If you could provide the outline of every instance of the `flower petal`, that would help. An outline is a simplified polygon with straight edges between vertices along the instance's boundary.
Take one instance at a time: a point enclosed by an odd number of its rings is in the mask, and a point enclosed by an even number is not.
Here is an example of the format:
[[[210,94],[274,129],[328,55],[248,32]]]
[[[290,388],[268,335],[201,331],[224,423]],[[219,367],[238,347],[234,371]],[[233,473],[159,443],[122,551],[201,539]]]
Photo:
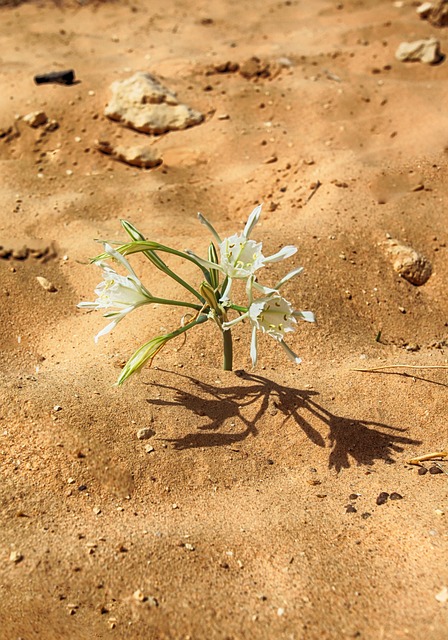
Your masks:
[[[293,361],[296,365],[301,363],[301,359],[289,348],[283,340],[278,341],[285,351],[289,359]]]
[[[257,327],[253,325],[252,332],[251,342],[250,349],[250,354],[252,361],[253,366],[255,367],[257,362]]]
[[[227,330],[231,328],[238,323],[242,321],[248,317],[248,312],[246,312],[233,320],[222,323],[222,329]]]
[[[284,284],[292,278],[301,273],[304,269],[304,267],[298,267],[284,276],[274,287],[277,291]]]
[[[271,256],[263,259],[265,264],[277,262],[289,258],[297,252],[297,247],[293,246],[285,246],[279,251]]]
[[[108,243],[104,243],[104,248],[106,253],[119,262],[125,267],[129,274],[139,281],[139,280],[133,269],[130,264],[123,255],[122,255],[117,251],[111,247]]]
[[[227,283],[224,291],[220,299],[220,302],[225,302],[229,300],[229,296],[232,284],[232,278],[228,277],[227,279]]]
[[[316,321],[314,313],[310,311],[294,311],[293,314],[294,316],[299,317],[304,320],[308,322],[314,323]]]
[[[254,209],[250,215],[244,229],[243,234],[246,238],[249,238],[251,232],[254,227],[258,221],[261,213],[262,206],[261,204],[254,208]]]

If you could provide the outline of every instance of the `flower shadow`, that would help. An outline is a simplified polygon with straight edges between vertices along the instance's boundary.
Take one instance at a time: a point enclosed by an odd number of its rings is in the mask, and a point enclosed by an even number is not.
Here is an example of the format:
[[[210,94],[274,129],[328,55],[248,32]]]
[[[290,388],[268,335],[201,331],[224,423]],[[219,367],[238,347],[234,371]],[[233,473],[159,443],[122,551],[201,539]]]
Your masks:
[[[340,470],[351,466],[351,460],[358,465],[372,465],[377,459],[390,463],[394,462],[393,454],[402,452],[405,446],[421,444],[403,434],[407,429],[394,427],[379,422],[349,418],[333,414],[316,401],[317,391],[300,390],[281,385],[262,376],[240,370],[234,373],[246,383],[223,388],[205,383],[195,378],[182,374],[176,374],[186,379],[196,387],[197,393],[192,393],[158,382],[152,384],[158,388],[174,392],[173,399],[150,398],[147,403],[162,406],[180,406],[205,419],[206,423],[198,426],[198,431],[178,438],[165,439],[177,450],[231,445],[243,441],[249,436],[258,436],[257,424],[267,411],[281,412],[284,417],[282,425],[292,419],[315,446],[330,448],[329,467]],[[236,433],[225,431],[228,421],[236,418],[243,423],[244,429]],[[320,422],[329,430],[325,437],[311,424],[310,419]],[[252,404],[255,408],[255,414],[249,420],[244,414]]]

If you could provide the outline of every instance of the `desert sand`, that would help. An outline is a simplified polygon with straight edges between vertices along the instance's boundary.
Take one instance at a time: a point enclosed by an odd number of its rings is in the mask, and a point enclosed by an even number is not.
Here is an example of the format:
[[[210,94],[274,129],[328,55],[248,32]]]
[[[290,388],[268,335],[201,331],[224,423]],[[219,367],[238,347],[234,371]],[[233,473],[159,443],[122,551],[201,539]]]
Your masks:
[[[0,634],[1,640],[122,638],[163,639],[446,639],[448,635],[448,462],[424,462],[425,476],[409,459],[448,447],[447,410],[448,359],[447,230],[448,61],[433,65],[395,60],[399,43],[434,36],[448,55],[448,32],[417,17],[415,3],[384,0],[313,1],[141,0],[96,3],[62,2],[2,2],[0,9],[0,253],[0,455]],[[210,322],[167,345],[153,364],[119,388],[113,386],[124,363],[140,344],[179,325],[180,309],[139,308],[96,344],[92,338],[107,322],[100,313],[76,309],[77,302],[92,300],[102,272],[88,261],[102,249],[95,240],[125,241],[120,219],[128,219],[153,241],[205,255],[211,237],[196,217],[200,210],[224,236],[240,232],[255,204],[264,203],[256,234],[268,256],[289,243],[298,246],[298,254],[265,270],[270,283],[300,265],[305,271],[283,289],[296,308],[315,311],[317,324],[300,323],[288,342],[303,360],[295,366],[268,336],[260,336],[258,367],[250,365],[248,326],[234,328],[234,372],[223,371],[220,331]],[[112,82],[147,71],[205,117],[200,125],[158,136],[138,133],[104,117]],[[391,237],[410,246],[432,262],[432,274],[425,284],[416,287],[395,272],[384,243]],[[99,138],[121,146],[151,145],[164,162],[152,170],[129,166],[97,151]],[[178,290],[139,254],[131,261],[139,277],[158,294],[177,295]],[[75,84],[34,84],[35,74],[73,68]],[[59,125],[30,127],[22,117],[38,110]],[[198,286],[196,267],[185,261],[173,261],[180,274]],[[391,366],[369,374],[354,369]],[[136,437],[141,428],[150,429],[146,441]],[[36,277],[45,278],[56,292],[42,286]]]

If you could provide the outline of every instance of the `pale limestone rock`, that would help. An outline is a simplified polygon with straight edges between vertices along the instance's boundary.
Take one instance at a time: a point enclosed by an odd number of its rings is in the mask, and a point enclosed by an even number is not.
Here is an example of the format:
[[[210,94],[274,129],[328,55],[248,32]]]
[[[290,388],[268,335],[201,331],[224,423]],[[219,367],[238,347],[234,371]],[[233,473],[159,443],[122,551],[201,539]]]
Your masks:
[[[425,2],[423,3],[417,7],[416,12],[421,19],[427,19],[431,13],[433,9],[433,5],[434,6],[432,2]]]
[[[162,163],[162,159],[153,146],[145,145],[136,145],[129,147],[122,145],[116,145],[106,140],[98,140],[96,143],[97,150],[112,157],[117,160],[129,165],[147,169],[155,167]]]
[[[162,85],[152,76],[148,73],[138,72],[131,77],[122,81],[117,81],[111,84],[112,97],[104,112],[108,118],[118,121],[135,130],[152,134],[160,134],[170,131],[180,130],[200,123],[205,118],[202,114],[177,101],[176,94]]]
[[[425,284],[431,275],[432,271],[432,266],[429,260],[421,254],[416,251],[412,248],[390,237],[385,244],[386,250],[392,261],[394,270],[402,277],[412,284],[418,286]]]
[[[402,42],[397,49],[395,55],[396,59],[400,61],[420,61],[427,64],[434,64],[440,61],[442,57],[440,50],[440,42],[436,38],[432,37],[431,38],[419,40],[411,42]]]

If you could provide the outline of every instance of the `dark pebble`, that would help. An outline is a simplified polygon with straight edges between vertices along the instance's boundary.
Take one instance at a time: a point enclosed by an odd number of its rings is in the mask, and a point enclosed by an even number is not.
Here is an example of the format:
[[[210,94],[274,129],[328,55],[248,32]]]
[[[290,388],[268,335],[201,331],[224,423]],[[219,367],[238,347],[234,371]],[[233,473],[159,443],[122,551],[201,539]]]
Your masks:
[[[345,510],[346,508],[346,513],[356,513],[357,511],[357,510],[353,505],[349,504],[350,505],[346,505]]]
[[[267,462],[268,465],[274,465],[274,461],[272,459],[268,459]]]
[[[355,500],[359,497],[358,494],[356,494],[352,493],[351,495],[350,493],[349,499],[351,500]]]
[[[36,84],[59,83],[57,84],[71,85],[74,83],[75,77],[75,73],[73,69],[70,70],[51,72],[38,75],[34,76],[34,81]]]
[[[364,520],[368,519],[372,514],[368,512],[364,512],[361,516]]]
[[[439,474],[443,473],[442,469],[434,465],[429,468],[429,473],[435,475],[435,474]]]
[[[400,494],[396,492],[394,492],[390,494],[390,500],[399,500],[403,499],[403,496]]]
[[[428,472],[428,469],[425,467],[420,467],[418,470],[418,474],[423,476],[424,475]]]
[[[78,487],[78,491],[83,491],[87,490],[87,486],[85,485],[81,485]]]
[[[376,500],[376,504],[379,505],[385,504],[387,501],[389,497],[389,494],[386,492],[381,492],[378,496]]]

